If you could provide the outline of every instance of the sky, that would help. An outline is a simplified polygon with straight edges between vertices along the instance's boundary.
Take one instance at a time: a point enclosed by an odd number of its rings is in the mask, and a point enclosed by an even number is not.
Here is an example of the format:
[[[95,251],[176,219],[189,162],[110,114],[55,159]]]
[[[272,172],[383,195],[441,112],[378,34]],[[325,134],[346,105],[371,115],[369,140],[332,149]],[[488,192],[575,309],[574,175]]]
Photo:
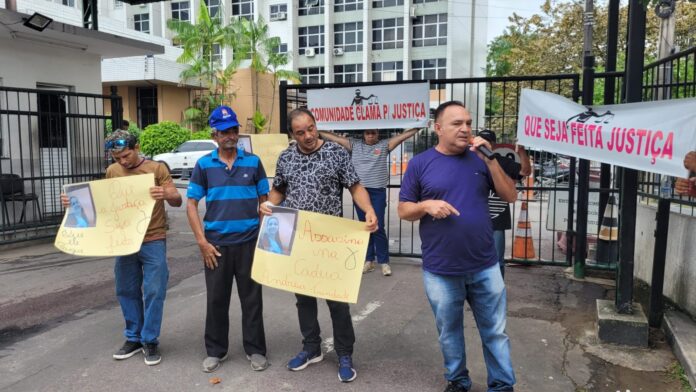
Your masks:
[[[488,0],[488,25],[487,42],[491,42],[496,36],[501,35],[509,23],[507,18],[514,13],[524,17],[528,17],[536,13],[541,13],[540,8],[545,0],[528,0],[524,1],[514,0]]]

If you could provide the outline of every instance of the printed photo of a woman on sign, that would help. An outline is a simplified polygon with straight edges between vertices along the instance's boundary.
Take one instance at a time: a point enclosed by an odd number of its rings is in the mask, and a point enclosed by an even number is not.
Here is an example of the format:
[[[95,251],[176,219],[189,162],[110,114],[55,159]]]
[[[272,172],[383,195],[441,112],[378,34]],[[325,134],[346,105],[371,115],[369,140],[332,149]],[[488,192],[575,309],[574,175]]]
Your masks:
[[[68,208],[64,226],[74,228],[96,227],[96,214],[93,200],[89,184],[77,184],[75,185],[66,185],[64,188],[65,194],[69,197],[70,203]]]
[[[274,207],[272,215],[264,218],[256,248],[271,252],[284,255],[290,255],[292,251],[292,246],[296,228],[298,212],[295,210],[278,207]]]

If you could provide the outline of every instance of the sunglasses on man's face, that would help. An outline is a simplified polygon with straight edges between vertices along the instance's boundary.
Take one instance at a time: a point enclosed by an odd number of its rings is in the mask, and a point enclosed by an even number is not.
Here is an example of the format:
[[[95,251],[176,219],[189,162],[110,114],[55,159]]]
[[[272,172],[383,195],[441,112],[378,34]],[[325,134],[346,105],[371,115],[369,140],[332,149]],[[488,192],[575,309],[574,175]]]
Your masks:
[[[105,147],[107,150],[114,149],[122,149],[128,147],[128,141],[125,139],[118,139],[114,140],[110,140],[105,143]]]

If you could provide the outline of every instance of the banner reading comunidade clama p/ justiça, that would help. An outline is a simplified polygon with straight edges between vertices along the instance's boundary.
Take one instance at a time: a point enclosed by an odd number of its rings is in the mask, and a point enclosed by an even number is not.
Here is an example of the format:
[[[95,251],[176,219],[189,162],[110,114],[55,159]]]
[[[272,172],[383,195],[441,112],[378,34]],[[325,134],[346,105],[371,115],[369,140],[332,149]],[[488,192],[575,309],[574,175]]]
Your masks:
[[[354,130],[396,128],[414,128],[426,126],[429,118],[429,83],[408,83],[406,84],[374,85],[358,87],[307,90],[308,108],[313,114],[316,120],[318,128],[322,130]]]
[[[683,164],[685,155],[696,148],[696,99],[683,99],[585,107],[556,94],[524,88],[521,96],[517,132],[518,142],[523,145],[547,151],[649,172],[681,177],[687,177],[688,173]]]

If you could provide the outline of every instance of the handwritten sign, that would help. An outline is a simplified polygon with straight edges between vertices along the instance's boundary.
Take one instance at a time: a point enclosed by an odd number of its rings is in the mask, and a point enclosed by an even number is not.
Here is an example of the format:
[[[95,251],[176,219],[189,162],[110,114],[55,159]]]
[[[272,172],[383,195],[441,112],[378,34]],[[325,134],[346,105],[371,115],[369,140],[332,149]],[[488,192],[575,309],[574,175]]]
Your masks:
[[[369,237],[363,222],[315,213],[282,208],[274,208],[272,216],[264,218],[257,243],[252,270],[252,279],[264,285],[309,296],[356,304],[362,276],[362,266],[365,259]],[[282,214],[296,214],[293,219]],[[268,241],[268,237],[278,238],[274,241]]]
[[[558,95],[524,88],[521,95],[517,131],[517,136],[520,144],[548,151],[639,170],[687,178],[688,173],[683,164],[684,156],[696,147],[696,99],[678,99],[674,100],[585,107]]]
[[[280,154],[283,151],[288,148],[288,136],[285,134],[251,134],[251,151],[260,158],[268,177],[274,177],[275,175],[277,161]]]
[[[313,89],[307,91],[308,109],[313,113],[319,129],[330,130],[354,130],[396,128],[413,128],[426,126],[429,118],[429,83],[412,83],[326,89]]]
[[[155,183],[153,174],[142,174],[144,175],[131,176],[67,185],[64,191],[71,200],[54,243],[57,248],[66,253],[83,256],[118,256],[136,253],[140,248],[150,221],[155,202],[150,195],[149,190]]]

